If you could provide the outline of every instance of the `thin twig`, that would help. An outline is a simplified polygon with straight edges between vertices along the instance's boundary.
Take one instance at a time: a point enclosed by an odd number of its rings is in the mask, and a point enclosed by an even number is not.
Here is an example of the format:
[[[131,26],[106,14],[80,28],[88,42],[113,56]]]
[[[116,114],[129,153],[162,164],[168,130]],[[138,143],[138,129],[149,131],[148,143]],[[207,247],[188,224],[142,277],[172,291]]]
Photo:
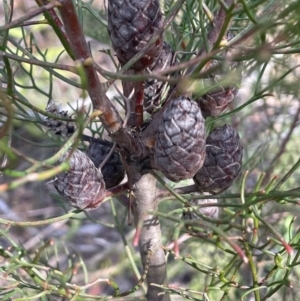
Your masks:
[[[54,8],[62,6],[60,5],[62,4],[58,1],[52,1],[46,5],[36,9],[29,13],[21,17],[2,26],[0,26],[0,32],[3,31],[7,30],[11,28],[17,27],[17,25],[22,25],[23,22],[31,19],[39,15],[44,12]]]
[[[125,128],[130,117],[131,112],[130,111],[130,98],[132,98],[135,92],[134,88],[129,96],[130,97],[126,97],[119,89],[115,83],[113,83],[114,88],[115,88],[118,93],[122,98],[123,99],[125,104],[126,114],[125,118],[123,122],[123,127]]]
[[[99,166],[100,171],[107,162],[113,153],[115,149],[116,145],[116,143],[113,143],[113,145],[109,152],[105,158],[101,163]]]
[[[269,166],[266,170],[265,172],[269,175],[274,167],[274,163],[285,153],[285,151],[287,144],[290,140],[291,136],[293,133],[297,125],[299,119],[300,113],[300,104],[294,116],[294,117],[290,126],[290,128],[286,136],[282,141],[282,142],[278,151],[273,158],[269,164]],[[268,178],[268,176],[265,177]]]
[[[63,70],[68,71],[73,73],[78,74],[78,70],[73,66],[63,65],[65,64],[52,63],[35,59],[32,58],[28,59],[17,55],[6,53],[8,52],[0,51],[0,57],[4,57],[23,63],[27,63],[31,65],[35,65],[43,67],[49,67],[55,69]]]

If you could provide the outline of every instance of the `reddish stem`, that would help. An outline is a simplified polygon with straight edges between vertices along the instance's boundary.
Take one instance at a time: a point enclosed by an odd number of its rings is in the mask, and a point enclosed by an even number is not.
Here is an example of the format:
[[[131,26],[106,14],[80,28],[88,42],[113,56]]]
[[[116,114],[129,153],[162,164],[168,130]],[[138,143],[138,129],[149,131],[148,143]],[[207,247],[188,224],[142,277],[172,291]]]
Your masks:
[[[140,144],[134,138],[131,133],[123,128],[123,121],[121,118],[119,113],[107,97],[104,90],[103,90],[93,63],[88,45],[86,41],[75,10],[72,0],[60,0],[62,5],[59,9],[65,29],[66,34],[69,38],[70,47],[74,54],[75,59],[82,63],[85,71],[87,85],[87,89],[93,105],[93,108],[102,112],[100,119],[103,125],[112,138],[120,145],[125,148],[128,152],[133,154],[140,153]]]
[[[65,28],[54,9],[52,8],[45,12],[44,11],[44,16],[50,25],[51,25],[57,36],[59,38],[65,49],[73,60],[75,59],[74,55],[70,47],[70,42],[65,30]],[[37,4],[41,7],[48,4],[48,0],[35,0]]]
[[[144,99],[144,82],[137,82],[135,86],[136,90],[135,97],[135,125],[139,128],[141,127],[143,123]]]

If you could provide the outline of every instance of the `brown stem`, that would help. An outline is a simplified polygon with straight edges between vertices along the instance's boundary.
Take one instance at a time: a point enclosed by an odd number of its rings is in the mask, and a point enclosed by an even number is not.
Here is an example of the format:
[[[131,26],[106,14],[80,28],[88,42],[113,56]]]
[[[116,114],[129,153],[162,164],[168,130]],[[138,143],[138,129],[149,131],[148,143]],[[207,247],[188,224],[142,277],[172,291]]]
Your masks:
[[[143,122],[143,115],[144,107],[143,109],[144,97],[144,81],[135,82],[123,81],[122,80],[123,90],[124,96],[130,100],[124,104],[126,104],[126,115],[128,114],[129,117],[127,123],[128,126],[131,127],[135,126],[139,128],[142,126]],[[124,72],[129,75],[134,73],[134,71],[130,70]]]
[[[127,149],[131,153],[139,153],[140,149],[140,144],[135,140],[131,134],[122,127],[123,122],[118,112],[107,97],[101,85],[96,71],[93,64],[87,64],[86,62],[90,60],[91,56],[88,45],[84,37],[72,0],[60,0],[62,5],[59,9],[67,36],[68,36],[71,48],[74,54],[76,60],[80,61],[83,65],[85,72],[87,85],[87,89],[93,105],[93,108],[102,112],[100,119],[110,136],[121,146]]]
[[[119,185],[106,190],[106,197],[111,197],[109,196],[117,195],[121,193],[123,193],[128,190],[128,182],[123,183],[125,184],[121,184]]]
[[[137,82],[135,86],[136,90],[135,97],[135,126],[139,128],[142,126],[143,122],[143,116],[144,106],[143,108],[144,102],[144,82]]]
[[[73,60],[75,59],[74,55],[71,49],[70,48],[70,42],[68,37],[65,31],[65,29],[55,10],[53,8],[43,13],[45,18],[52,27],[56,34],[56,35],[60,40],[65,49]],[[35,0],[37,4],[41,7],[47,5],[48,1],[49,0]]]

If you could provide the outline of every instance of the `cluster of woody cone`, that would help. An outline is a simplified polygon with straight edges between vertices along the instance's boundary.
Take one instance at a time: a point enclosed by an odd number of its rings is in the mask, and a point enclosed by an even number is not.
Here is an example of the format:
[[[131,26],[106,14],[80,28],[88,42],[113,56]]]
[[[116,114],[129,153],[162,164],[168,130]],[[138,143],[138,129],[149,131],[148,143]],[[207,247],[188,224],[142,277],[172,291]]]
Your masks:
[[[215,117],[222,113],[233,99],[238,90],[236,85],[224,87],[219,87],[200,97],[182,95],[175,99],[169,99],[164,104],[162,94],[167,84],[156,80],[147,80],[145,84],[145,93],[144,110],[150,113],[154,111],[163,110],[162,118],[160,119],[150,158],[151,167],[161,171],[165,177],[172,181],[177,182],[187,179],[193,179],[200,193],[217,194],[230,187],[238,175],[241,168],[242,158],[242,149],[239,136],[235,129],[227,124],[213,130],[206,138],[205,127],[205,118],[211,116]],[[108,30],[115,52],[122,66],[142,51],[143,55],[130,67],[134,70],[148,72],[148,73],[170,67],[174,62],[174,53],[170,45],[165,42],[163,36],[163,20],[158,0],[109,0],[108,5]],[[70,159],[70,170],[58,175],[55,182],[55,186],[59,193],[74,206],[83,209],[93,209],[100,205],[105,195],[104,190],[117,185],[122,181],[125,173],[119,154],[115,150],[107,162],[101,167],[101,162],[105,159],[112,146],[110,142],[100,140],[91,144],[85,154],[77,150],[68,152],[60,161]],[[55,124],[54,128],[64,129],[69,124],[59,125]],[[155,42],[148,47],[144,49],[146,44],[154,38]],[[48,124],[51,128],[51,120],[47,119]],[[232,64],[232,68],[238,67]]]

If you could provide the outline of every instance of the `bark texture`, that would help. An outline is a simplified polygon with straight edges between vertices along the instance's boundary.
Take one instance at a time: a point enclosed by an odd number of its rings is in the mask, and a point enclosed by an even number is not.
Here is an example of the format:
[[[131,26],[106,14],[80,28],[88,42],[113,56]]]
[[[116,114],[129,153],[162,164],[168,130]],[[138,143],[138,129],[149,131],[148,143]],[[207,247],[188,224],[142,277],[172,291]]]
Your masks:
[[[167,278],[165,254],[161,246],[161,232],[160,223],[158,217],[148,213],[158,210],[158,205],[156,193],[156,180],[150,173],[142,174],[140,170],[140,164],[133,163],[129,165],[130,176],[130,184],[132,185],[133,205],[133,209],[136,227],[139,238],[139,248],[143,265],[145,268],[149,252],[151,254],[149,267],[147,277],[148,290],[147,295],[147,301],[166,301],[170,300],[169,295],[157,295],[163,291],[159,288],[151,285],[153,283],[161,285],[166,284]]]

